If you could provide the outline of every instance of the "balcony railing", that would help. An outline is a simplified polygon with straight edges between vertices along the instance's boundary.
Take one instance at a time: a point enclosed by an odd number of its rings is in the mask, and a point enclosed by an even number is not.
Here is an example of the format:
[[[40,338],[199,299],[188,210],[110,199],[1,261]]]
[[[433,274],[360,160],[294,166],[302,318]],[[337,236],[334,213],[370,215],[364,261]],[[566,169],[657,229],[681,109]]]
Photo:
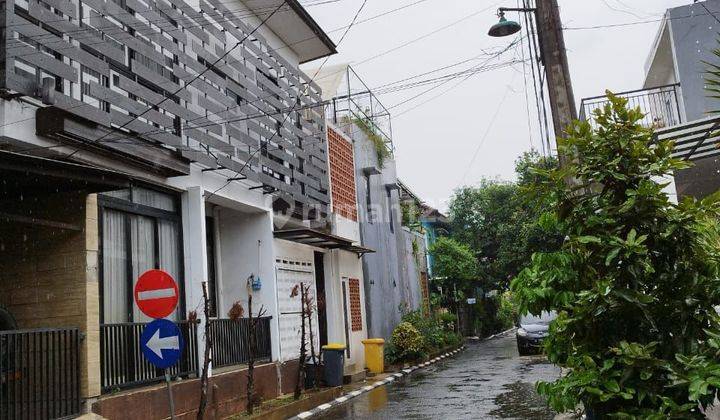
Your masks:
[[[119,324],[104,324],[100,326],[101,358],[101,384],[103,392],[143,385],[161,381],[164,377],[164,371],[156,368],[147,361],[142,354],[140,346],[140,338],[146,323],[121,323]],[[181,358],[178,364],[168,370],[172,377],[187,377],[198,373],[197,321],[181,321],[178,325],[182,334],[185,345]]]
[[[0,331],[0,419],[50,419],[75,417],[80,411],[80,334],[77,328],[65,328],[63,329],[47,329]]]
[[[645,89],[615,93],[616,96],[628,99],[628,108],[635,108],[639,107],[640,111],[645,115],[641,123],[644,127],[659,129],[678,125],[683,122],[680,110],[679,99],[679,84],[673,84]],[[592,119],[594,111],[601,108],[610,101],[605,95],[582,99],[580,110],[580,120],[589,120],[591,124],[595,124]]]
[[[249,319],[242,318],[237,320],[223,319],[214,319],[210,321],[210,332],[213,345],[213,367],[217,368],[222,367],[244,364],[248,362],[250,353],[248,348],[250,327]],[[255,361],[269,361],[271,357],[270,323],[271,317],[258,318],[255,345]]]
[[[334,123],[342,125],[354,120],[360,121],[386,144],[390,151],[394,151],[392,136],[392,120],[389,110],[380,102],[378,98],[352,68],[348,66],[337,96],[333,98],[326,110],[326,117]]]

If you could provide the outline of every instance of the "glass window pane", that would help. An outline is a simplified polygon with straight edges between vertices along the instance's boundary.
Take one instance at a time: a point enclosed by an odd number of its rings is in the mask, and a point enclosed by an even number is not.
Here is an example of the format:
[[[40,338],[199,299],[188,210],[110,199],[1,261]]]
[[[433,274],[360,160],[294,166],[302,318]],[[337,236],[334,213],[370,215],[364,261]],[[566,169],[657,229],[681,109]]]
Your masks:
[[[158,222],[159,236],[159,268],[165,271],[173,277],[178,285],[182,294],[181,279],[181,265],[179,247],[180,242],[179,233],[179,226],[177,222],[159,219]],[[176,312],[167,318],[175,321],[179,320],[184,318],[180,312],[182,310],[179,303]]]
[[[151,218],[133,215],[130,222],[131,232],[132,270],[133,287],[137,283],[138,277],[147,271],[155,268],[155,221]],[[134,317],[133,322],[149,322],[153,319],[144,315],[133,302],[133,311]]]
[[[125,189],[121,190],[105,192],[101,193],[101,195],[130,201],[130,190],[128,189]]]
[[[156,191],[147,189],[134,187],[132,191],[133,195],[133,202],[139,204],[167,211],[177,211],[176,201],[174,196]]]
[[[103,260],[103,323],[115,323],[128,322],[128,312],[127,255],[126,247],[127,233],[125,227],[125,214],[106,208],[103,212],[103,240],[102,244]]]

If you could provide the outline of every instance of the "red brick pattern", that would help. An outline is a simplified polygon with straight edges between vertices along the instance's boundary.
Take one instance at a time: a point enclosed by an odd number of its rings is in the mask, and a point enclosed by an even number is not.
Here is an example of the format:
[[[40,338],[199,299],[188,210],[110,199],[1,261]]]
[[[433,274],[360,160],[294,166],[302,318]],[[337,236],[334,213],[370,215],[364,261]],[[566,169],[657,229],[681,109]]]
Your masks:
[[[358,221],[357,209],[353,148],[351,143],[330,127],[328,127],[329,152],[330,168],[330,177],[332,192],[332,204],[334,212],[346,218],[354,221]]]
[[[360,288],[358,279],[349,279],[349,297],[350,303],[351,323],[353,332],[362,331],[362,316],[360,294]]]

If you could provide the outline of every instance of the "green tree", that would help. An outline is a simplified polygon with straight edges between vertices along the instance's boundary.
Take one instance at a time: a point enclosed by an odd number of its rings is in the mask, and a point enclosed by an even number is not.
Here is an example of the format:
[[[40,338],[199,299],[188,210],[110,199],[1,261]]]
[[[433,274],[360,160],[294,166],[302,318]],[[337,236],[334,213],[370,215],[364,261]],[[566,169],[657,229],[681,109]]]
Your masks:
[[[539,390],[557,411],[572,410],[581,402],[598,418],[705,418],[697,407],[712,403],[720,387],[720,320],[714,306],[720,304],[720,235],[717,221],[720,216],[718,194],[698,202],[688,198],[678,205],[670,201],[658,180],[688,165],[671,157],[673,146],[670,142],[655,143],[651,131],[641,126],[642,115],[638,109],[627,110],[627,101],[610,95],[610,104],[593,116],[598,128],[593,130],[588,122],[574,122],[561,149],[569,158],[565,168],[543,172],[548,180],[544,194],[552,204],[552,211],[541,217],[543,227],[563,230],[567,235],[560,251],[534,254],[531,266],[522,271],[511,285],[522,311],[537,313],[547,309],[558,312],[545,345],[549,359],[565,368],[565,375],[555,382],[538,384]],[[571,186],[563,181],[569,178],[577,180]]]
[[[433,270],[436,276],[465,285],[477,280],[478,272],[478,267],[477,260],[471,249],[466,245],[460,243],[454,239],[446,237],[440,237],[430,248],[433,258]]]
[[[492,180],[483,180],[478,187],[465,187],[456,191],[450,203],[450,214],[453,236],[458,241],[471,247],[480,260],[480,272],[484,288],[506,290],[510,280],[529,264],[532,253],[542,250],[555,249],[559,246],[557,235],[538,228],[536,223],[539,216],[547,206],[546,200],[540,200],[533,193],[546,178],[543,173],[550,169],[557,167],[557,159],[553,157],[544,157],[533,151],[522,154],[516,162],[517,183],[512,183]]]

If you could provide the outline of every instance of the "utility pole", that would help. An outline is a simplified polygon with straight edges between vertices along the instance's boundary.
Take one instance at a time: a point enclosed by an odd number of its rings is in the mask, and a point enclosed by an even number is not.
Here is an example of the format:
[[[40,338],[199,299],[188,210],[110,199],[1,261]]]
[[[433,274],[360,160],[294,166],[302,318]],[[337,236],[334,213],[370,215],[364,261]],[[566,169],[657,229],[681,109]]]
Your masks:
[[[507,11],[515,11],[523,13],[534,13],[536,17],[540,51],[540,59],[544,65],[554,128],[555,136],[558,143],[562,142],[566,128],[573,120],[577,119],[577,111],[571,81],[568,62],[558,4],[557,0],[535,0],[535,7],[509,8],[503,7],[499,8],[500,22],[492,27],[489,32],[490,36],[499,37],[511,35],[520,31],[521,27],[518,23],[506,20],[503,14]],[[566,163],[562,153],[558,154],[561,167]],[[531,33],[530,27],[527,33]]]
[[[546,70],[546,79],[556,141],[561,142],[564,136],[565,130],[572,121],[578,119],[577,110],[570,75],[568,62],[558,4],[557,0],[536,0],[536,10],[538,33],[542,59]],[[561,167],[565,165],[563,153],[558,153]]]

